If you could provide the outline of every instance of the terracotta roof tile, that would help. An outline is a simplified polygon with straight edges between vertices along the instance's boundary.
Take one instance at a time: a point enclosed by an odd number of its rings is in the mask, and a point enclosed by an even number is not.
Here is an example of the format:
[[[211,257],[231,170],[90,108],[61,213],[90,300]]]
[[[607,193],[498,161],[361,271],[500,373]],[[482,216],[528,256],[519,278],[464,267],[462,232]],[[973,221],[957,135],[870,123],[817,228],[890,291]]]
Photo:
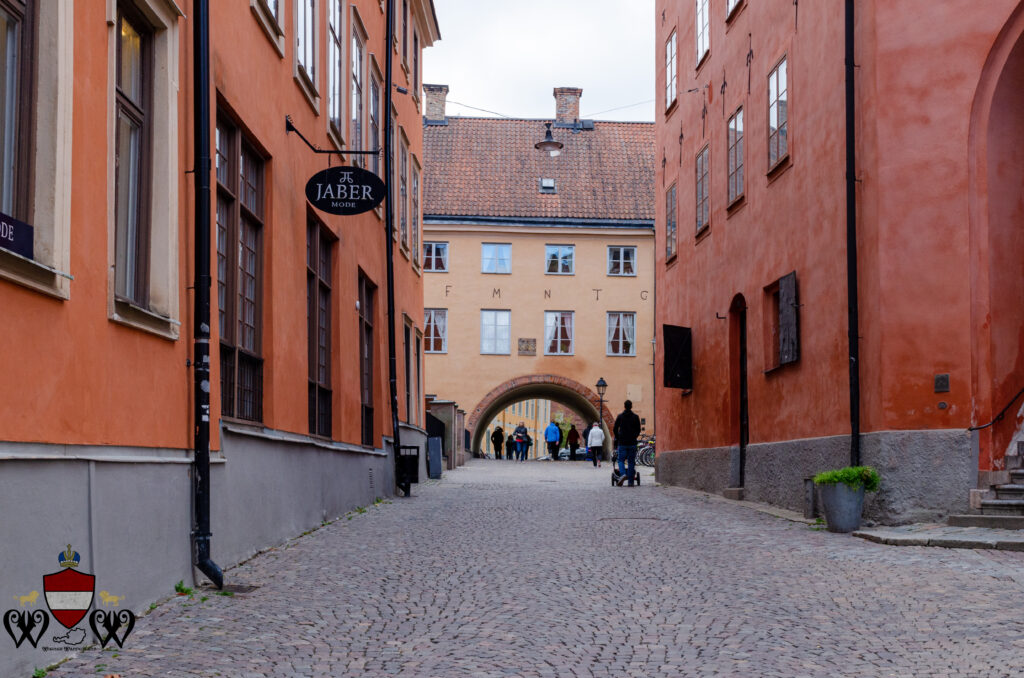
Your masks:
[[[511,217],[598,219],[654,219],[654,123],[595,122],[593,130],[574,131],[553,126],[553,137],[565,145],[560,155],[553,158],[533,147],[544,137],[544,120],[449,117],[447,125],[427,124],[424,129],[423,214],[444,216]],[[540,193],[540,178],[555,178],[556,194]]]

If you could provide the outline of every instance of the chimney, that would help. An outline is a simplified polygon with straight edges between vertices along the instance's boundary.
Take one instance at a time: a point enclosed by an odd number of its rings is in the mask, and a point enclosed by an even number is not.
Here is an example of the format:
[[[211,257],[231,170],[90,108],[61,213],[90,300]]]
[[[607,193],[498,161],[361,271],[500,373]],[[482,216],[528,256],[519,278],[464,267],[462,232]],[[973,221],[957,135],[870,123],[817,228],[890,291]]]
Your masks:
[[[554,89],[554,96],[556,100],[556,123],[573,123],[579,119],[579,103],[582,93],[582,89],[576,88],[563,87]]]
[[[426,105],[425,120],[429,122],[442,123],[446,122],[446,97],[449,90],[448,85],[424,84],[423,87],[425,94]]]

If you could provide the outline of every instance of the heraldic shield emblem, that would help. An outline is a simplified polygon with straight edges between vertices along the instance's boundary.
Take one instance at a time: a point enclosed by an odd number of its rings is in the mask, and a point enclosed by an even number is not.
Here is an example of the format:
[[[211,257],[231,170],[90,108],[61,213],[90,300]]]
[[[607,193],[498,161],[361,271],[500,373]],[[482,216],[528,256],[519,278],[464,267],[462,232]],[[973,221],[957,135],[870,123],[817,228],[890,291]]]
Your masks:
[[[67,549],[59,555],[59,562],[66,569],[43,576],[43,585],[46,603],[54,618],[66,628],[71,629],[85,617],[93,601],[95,585],[95,576],[74,570],[79,566],[80,555],[68,545]]]

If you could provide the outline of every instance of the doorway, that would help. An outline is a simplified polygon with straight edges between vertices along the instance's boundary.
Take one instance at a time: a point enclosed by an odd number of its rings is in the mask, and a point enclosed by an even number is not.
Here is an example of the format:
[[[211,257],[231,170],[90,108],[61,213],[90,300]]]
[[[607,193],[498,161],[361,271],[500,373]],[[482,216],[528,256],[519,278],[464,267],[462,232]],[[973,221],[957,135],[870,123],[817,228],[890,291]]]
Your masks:
[[[738,444],[738,459],[734,461],[730,480],[734,483],[734,487],[745,487],[745,471],[746,453],[749,437],[748,388],[747,369],[747,307],[744,297],[738,293],[732,301],[729,312],[730,326],[730,359],[732,444]]]

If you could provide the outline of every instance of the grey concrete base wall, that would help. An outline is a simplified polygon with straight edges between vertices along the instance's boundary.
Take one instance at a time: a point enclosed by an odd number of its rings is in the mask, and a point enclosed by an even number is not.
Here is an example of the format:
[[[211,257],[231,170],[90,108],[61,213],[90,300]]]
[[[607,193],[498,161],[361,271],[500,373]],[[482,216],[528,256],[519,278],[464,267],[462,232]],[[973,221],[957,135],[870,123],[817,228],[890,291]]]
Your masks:
[[[864,518],[886,524],[896,524],[938,520],[952,513],[968,511],[969,492],[977,483],[977,458],[971,447],[969,434],[962,430],[929,430],[925,431],[890,431],[863,434],[861,438],[861,463],[877,468],[882,478],[881,490],[867,495]],[[821,471],[846,466],[849,462],[849,436],[827,437],[748,445],[746,454],[744,498],[802,511],[804,506],[804,479]],[[738,483],[738,447],[658,452],[656,466],[657,482],[715,492]]]
[[[62,569],[57,556],[69,542],[82,556],[80,570],[96,575],[96,590],[126,597],[123,605],[139,614],[152,602],[173,593],[174,583],[182,579],[191,586],[191,464],[186,451],[0,443],[0,612],[19,606],[14,597],[40,591],[34,609],[44,610],[42,576]],[[389,449],[372,453],[351,452],[222,432],[223,459],[212,463],[212,558],[225,569],[272,545],[278,544],[349,510],[394,495],[394,461]],[[32,649],[27,641],[18,649],[5,632],[0,631],[0,676],[29,676],[35,668],[59,662],[67,653]],[[64,628],[52,620],[40,645],[57,646],[49,639]],[[403,430],[403,444],[425,444],[425,435]],[[425,465],[421,470],[421,481],[426,479]]]

